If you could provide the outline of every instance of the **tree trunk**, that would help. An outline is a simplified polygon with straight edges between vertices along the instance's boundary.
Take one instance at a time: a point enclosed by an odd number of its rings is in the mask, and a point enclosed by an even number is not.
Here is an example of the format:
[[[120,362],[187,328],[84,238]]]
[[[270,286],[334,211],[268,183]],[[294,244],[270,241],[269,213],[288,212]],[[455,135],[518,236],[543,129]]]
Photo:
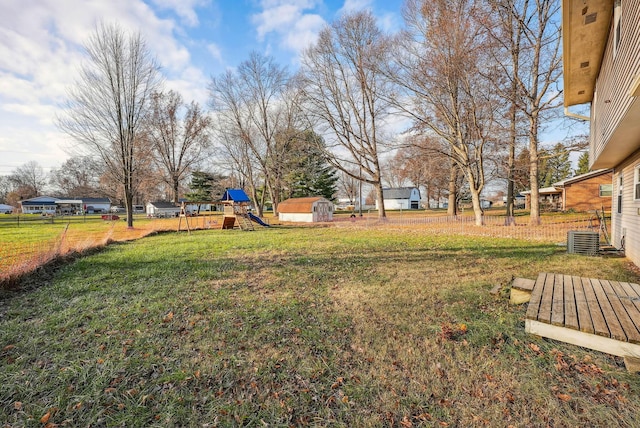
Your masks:
[[[517,117],[516,116],[516,105],[514,101],[511,102],[510,119],[510,131],[509,152],[507,170],[507,188],[506,211],[505,225],[510,225],[515,224],[514,211],[514,200],[515,160],[515,150],[517,133],[516,124]],[[517,87],[514,82],[512,89],[512,95],[517,94]]]
[[[530,210],[530,220],[529,224],[534,225],[540,225],[539,187],[538,174],[538,164],[539,160],[538,155],[537,120],[535,115],[530,118],[529,144],[530,164],[530,187],[531,191]]]
[[[453,162],[452,163],[450,171],[449,183],[448,190],[449,188],[448,203],[447,214],[450,216],[455,216],[458,214],[457,207],[457,184],[456,186],[458,171],[457,173],[457,168]]]
[[[264,207],[260,200],[259,201],[257,189],[255,185],[251,184],[250,186],[251,198],[255,203],[255,208],[257,209],[257,213],[258,217],[263,217],[264,211]]]
[[[178,204],[179,202],[179,181],[178,179],[174,177],[173,182],[173,200],[174,204]]]
[[[127,216],[127,226],[128,230],[133,228],[133,193],[132,193],[130,188],[127,186],[125,189],[125,205]]]
[[[378,219],[381,220],[385,220],[386,218],[386,211],[384,205],[384,198],[382,184],[381,180],[378,180],[375,187],[376,187],[378,206],[379,207],[378,212]]]
[[[472,198],[472,206],[474,211],[475,221],[475,226],[482,226],[484,223],[484,212],[481,205],[480,194],[481,190],[475,189],[474,186],[470,186],[470,190]]]

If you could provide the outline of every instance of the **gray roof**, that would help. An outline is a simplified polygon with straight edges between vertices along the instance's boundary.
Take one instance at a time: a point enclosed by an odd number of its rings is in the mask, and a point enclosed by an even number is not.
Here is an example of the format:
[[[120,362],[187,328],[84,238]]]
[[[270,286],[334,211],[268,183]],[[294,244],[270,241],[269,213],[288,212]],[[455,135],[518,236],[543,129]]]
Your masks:
[[[412,191],[416,187],[402,187],[400,188],[387,188],[383,189],[383,199],[410,199]]]
[[[172,202],[162,201],[156,201],[154,202],[150,202],[150,204],[157,208],[163,209],[167,209],[172,208],[178,209],[181,208]]]
[[[79,199],[83,201],[83,203],[87,204],[92,203],[106,204],[110,204],[111,202],[109,198],[92,198],[82,197],[80,198],[76,198],[74,199]]]

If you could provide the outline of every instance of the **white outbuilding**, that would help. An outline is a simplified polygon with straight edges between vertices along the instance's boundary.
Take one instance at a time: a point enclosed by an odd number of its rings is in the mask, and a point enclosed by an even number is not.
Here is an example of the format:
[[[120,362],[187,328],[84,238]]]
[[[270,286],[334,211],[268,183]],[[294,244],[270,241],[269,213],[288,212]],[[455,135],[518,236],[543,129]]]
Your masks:
[[[160,218],[177,217],[179,214],[181,208],[172,202],[162,201],[156,201],[154,202],[148,202],[146,206],[146,212],[147,216]]]
[[[322,197],[316,196],[314,197],[290,198],[278,204],[278,213],[280,221],[295,222],[325,222],[332,221],[333,217],[333,210],[334,206],[332,202]]]
[[[402,187],[400,188],[387,188],[383,189],[383,202],[386,210],[416,209],[420,209],[420,198],[421,198],[419,189],[415,187]],[[376,203],[376,209],[379,209],[377,201]]]

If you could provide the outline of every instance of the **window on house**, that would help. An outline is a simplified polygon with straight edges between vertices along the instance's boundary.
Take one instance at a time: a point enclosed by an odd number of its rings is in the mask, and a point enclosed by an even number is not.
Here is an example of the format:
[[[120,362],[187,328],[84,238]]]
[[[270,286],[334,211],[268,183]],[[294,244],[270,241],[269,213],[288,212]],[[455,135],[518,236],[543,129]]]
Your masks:
[[[621,16],[622,12],[621,5],[621,0],[615,0],[614,5],[614,51],[613,49],[614,58],[617,53],[621,40]]]
[[[634,200],[640,200],[640,165],[639,165],[635,167],[634,174]]]
[[[622,207],[623,187],[623,175],[621,174],[619,175],[618,184],[617,207],[617,213],[622,213]]]
[[[599,196],[602,197],[608,197],[612,196],[613,186],[612,184],[601,184],[599,187]]]

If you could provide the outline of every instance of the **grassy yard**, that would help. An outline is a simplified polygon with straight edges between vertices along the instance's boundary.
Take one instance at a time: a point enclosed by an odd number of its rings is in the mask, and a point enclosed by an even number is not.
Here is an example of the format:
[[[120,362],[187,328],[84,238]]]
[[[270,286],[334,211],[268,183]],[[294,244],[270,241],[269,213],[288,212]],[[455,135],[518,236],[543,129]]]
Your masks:
[[[639,278],[626,267],[624,259],[573,256],[554,245],[513,240],[431,235],[424,229],[376,229],[322,228],[275,228],[246,232],[217,230],[156,235],[133,242],[111,245],[101,252],[74,261],[46,280],[22,292],[5,292],[0,299],[0,426],[403,426],[636,426],[640,407],[640,377],[627,373],[619,358],[524,334],[524,306],[509,306],[505,294],[496,297],[487,292],[496,284],[507,285],[513,276],[533,278],[542,271],[638,282]]]

